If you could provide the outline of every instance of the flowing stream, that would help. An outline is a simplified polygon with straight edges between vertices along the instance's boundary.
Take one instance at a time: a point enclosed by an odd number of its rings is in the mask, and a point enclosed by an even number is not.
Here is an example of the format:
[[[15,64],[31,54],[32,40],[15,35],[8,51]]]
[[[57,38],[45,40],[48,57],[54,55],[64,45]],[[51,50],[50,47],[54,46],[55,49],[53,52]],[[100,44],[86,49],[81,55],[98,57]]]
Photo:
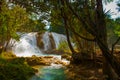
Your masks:
[[[39,73],[31,78],[30,80],[66,80],[66,77],[64,72],[64,68],[60,67],[48,66],[43,66],[45,67],[40,67],[39,69]]]
[[[24,33],[26,34],[22,34],[19,41],[16,41],[13,47],[12,46],[12,51],[17,55],[15,56],[24,57],[29,57],[27,56],[31,57],[32,55],[41,56],[47,56],[47,55],[42,52],[40,48],[39,49],[37,45],[36,34],[38,33]],[[45,66],[39,67],[39,71],[37,75],[33,76],[30,80],[66,80],[65,77],[63,66],[56,64],[51,64],[51,66]],[[52,45],[50,41],[50,36],[52,35],[53,40],[55,45],[55,48],[58,48],[58,46],[61,41],[65,41],[66,39],[66,37],[65,36],[60,34],[54,33],[45,32],[43,35],[42,40],[44,44],[43,47],[44,45],[44,50],[48,50],[52,49],[51,46]],[[61,55],[55,55],[49,54],[48,56],[51,55],[59,59],[61,59],[62,62]]]

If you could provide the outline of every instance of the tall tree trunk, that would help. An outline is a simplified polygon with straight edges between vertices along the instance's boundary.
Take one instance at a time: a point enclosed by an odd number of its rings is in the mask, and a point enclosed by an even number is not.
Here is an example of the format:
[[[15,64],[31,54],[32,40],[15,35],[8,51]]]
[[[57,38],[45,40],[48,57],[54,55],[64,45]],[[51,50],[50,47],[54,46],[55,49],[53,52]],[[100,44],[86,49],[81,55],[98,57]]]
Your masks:
[[[69,32],[69,28],[73,26],[69,26],[71,25],[70,22],[71,21],[68,17],[65,9],[66,5],[65,7],[66,3],[65,5],[65,0],[61,0],[61,2],[64,7],[64,9],[62,6],[61,10],[61,14],[63,18],[66,31],[67,41],[70,49],[72,53],[72,58],[71,63],[79,64],[81,61],[81,54],[77,53],[74,49],[71,43],[70,38]]]
[[[99,46],[101,50],[104,57],[108,64],[110,64],[111,68],[112,67],[119,77],[120,77],[120,64],[118,60],[117,61],[116,57],[112,56],[110,50],[108,48],[107,42],[106,25],[104,13],[103,11],[102,0],[96,0],[96,6],[95,4],[96,11],[95,15],[96,15],[95,19],[97,20],[93,21],[91,18],[91,15],[87,15],[88,18],[86,22],[86,19],[80,15],[77,14],[76,11],[74,11],[73,7],[66,1],[68,7],[74,15],[74,17],[75,15],[77,19],[78,17],[78,19],[82,24],[83,26],[87,31],[88,32],[94,36],[96,40],[96,42]],[[110,78],[110,76],[108,72],[112,70],[108,70],[107,74],[108,74]],[[92,14],[89,12],[88,10],[88,14]],[[85,13],[84,11],[83,13]]]
[[[112,56],[108,48],[107,46],[106,48],[105,44],[104,46],[102,42],[98,40],[98,42],[97,42],[101,50],[103,55],[103,60],[104,58],[103,63],[103,71],[106,76],[107,79],[110,80],[118,80],[118,76],[120,76],[120,71],[119,73],[120,67],[118,66],[120,66],[119,62],[117,60],[114,56]],[[113,60],[112,61],[112,59],[113,59]]]
[[[104,15],[102,3],[102,0],[96,0],[97,4],[96,13],[96,19],[97,23],[96,21],[97,25],[97,35],[98,39],[97,42],[99,46],[101,46],[99,40],[101,41],[106,47],[109,51],[107,41],[107,37],[106,24],[104,17],[105,19]],[[106,52],[106,48],[104,51],[103,49],[105,48],[101,47],[99,48],[102,50],[103,56],[103,72],[105,76],[105,78],[106,76],[108,80],[114,80],[118,77],[114,77],[116,76],[113,71],[112,68],[109,63],[108,63],[104,54],[108,54]]]
[[[68,27],[69,29],[67,21],[64,17],[65,26],[67,39],[68,44],[70,49],[72,53],[72,58],[71,63],[78,64],[81,62],[81,55],[75,51],[72,45],[70,39],[69,31]]]

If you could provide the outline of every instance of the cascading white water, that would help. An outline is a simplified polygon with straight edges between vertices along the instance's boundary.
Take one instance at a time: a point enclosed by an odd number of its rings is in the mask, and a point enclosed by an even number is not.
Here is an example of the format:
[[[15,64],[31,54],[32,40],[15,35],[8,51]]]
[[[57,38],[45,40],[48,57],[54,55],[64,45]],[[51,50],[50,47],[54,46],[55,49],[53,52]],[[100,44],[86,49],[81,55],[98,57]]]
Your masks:
[[[60,43],[60,42],[65,41],[67,40],[65,35],[59,34],[53,32],[51,33],[52,35],[57,49],[58,47]]]
[[[55,48],[58,48],[59,44],[63,41],[67,41],[66,38],[66,36],[64,35],[52,32],[45,32],[42,38],[42,40],[44,44],[44,51],[47,51],[48,49],[48,51],[52,49],[52,45],[56,44],[55,45]],[[54,44],[52,44],[51,39],[50,41],[51,36],[52,36]]]
[[[18,33],[22,36],[20,36],[20,40],[18,41],[14,41],[16,40],[10,39],[14,42],[15,42],[13,47],[12,45],[12,50],[14,54],[15,52],[16,56],[24,56],[25,57],[34,55],[39,56],[44,56],[47,54],[43,54],[43,52],[42,51],[49,51],[53,49],[58,48],[59,45],[61,41],[66,41],[66,36],[64,35],[52,32],[45,32],[42,36],[41,38],[42,38],[44,49],[44,50],[43,49],[39,49],[37,46],[36,34],[38,33],[33,32],[31,33],[23,33],[25,34]],[[53,42],[55,46],[55,48],[52,48],[52,44],[53,45],[51,41],[52,40],[53,40]],[[38,40],[42,40],[40,39],[38,39]],[[52,35],[52,39],[51,38]]]
[[[42,38],[42,40],[44,44],[44,49],[45,51],[51,49],[51,44],[49,36],[49,32],[45,32]]]
[[[16,55],[17,56],[22,56],[26,57],[27,56],[38,55],[38,56],[42,55],[42,53],[36,45],[37,45],[36,40],[36,33],[26,33],[22,35],[21,34],[20,41],[18,41],[15,43],[15,47],[14,45],[12,49],[13,51]]]
[[[14,52],[16,56],[23,57],[31,57],[32,55],[41,56],[53,56],[53,59],[56,60],[61,60],[61,62],[63,62],[67,64],[69,63],[65,61],[67,60],[63,60],[61,57],[61,55],[49,54],[43,54],[41,50],[40,52],[41,48],[40,50],[37,46],[36,34],[38,33],[33,33],[35,32],[31,33],[28,33],[22,34],[19,41],[14,41],[16,40],[11,39],[10,44],[13,44],[14,42],[14,46],[12,48],[13,53]],[[46,50],[49,49],[50,49],[51,45],[50,39],[49,35],[50,37],[49,33],[50,34],[49,32],[45,32],[42,38],[44,41],[44,45]],[[55,42],[56,47],[58,47],[59,44],[61,40],[66,40],[66,37],[63,35],[61,35],[56,33],[52,33],[53,38]],[[53,66],[59,67],[57,63],[57,65],[53,63],[53,64],[50,65]]]

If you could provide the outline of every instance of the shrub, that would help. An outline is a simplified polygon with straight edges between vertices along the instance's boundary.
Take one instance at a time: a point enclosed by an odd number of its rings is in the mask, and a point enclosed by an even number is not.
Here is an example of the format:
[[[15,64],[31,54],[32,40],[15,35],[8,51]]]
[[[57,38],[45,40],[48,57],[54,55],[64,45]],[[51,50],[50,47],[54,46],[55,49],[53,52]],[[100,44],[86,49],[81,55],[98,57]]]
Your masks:
[[[10,61],[5,60],[7,59],[0,58],[0,80],[27,80],[31,77],[30,76],[34,75],[34,71],[31,67],[26,64],[24,64],[25,62],[23,61],[26,61],[22,58],[18,58],[17,60],[17,58]]]
[[[0,56],[3,58],[15,58],[17,56],[11,52],[2,52]]]
[[[61,41],[59,45],[58,46],[58,50],[63,50],[64,51],[69,49],[68,44],[66,41]]]

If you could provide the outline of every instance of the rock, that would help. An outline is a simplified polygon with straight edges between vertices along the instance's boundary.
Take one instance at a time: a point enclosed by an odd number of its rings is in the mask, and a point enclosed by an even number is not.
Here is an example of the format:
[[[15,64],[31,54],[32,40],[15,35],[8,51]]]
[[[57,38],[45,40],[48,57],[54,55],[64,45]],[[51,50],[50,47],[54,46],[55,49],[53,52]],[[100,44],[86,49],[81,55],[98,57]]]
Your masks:
[[[53,62],[52,58],[53,59],[51,56],[43,57],[38,57],[34,56],[32,57],[28,57],[27,56],[26,61],[28,64],[29,65],[33,66],[38,65],[49,65]]]
[[[62,60],[64,58],[68,60],[71,60],[71,55],[66,53],[62,55]]]
[[[44,56],[44,58],[53,58],[53,56]]]
[[[26,61],[28,64],[29,65],[33,66],[38,65],[50,65],[50,62],[46,61],[45,58],[41,57],[28,57],[27,56]]]
[[[50,54],[55,54],[60,55],[66,53],[62,50],[58,50],[54,49],[53,50],[45,51],[45,53]]]
[[[36,36],[37,45],[40,49],[44,49],[44,44],[42,40],[43,33],[38,33]]]
[[[68,65],[69,63],[58,58],[51,56],[45,56],[39,57],[34,56],[30,57],[26,57],[25,59],[28,65],[32,66],[41,65],[48,66],[52,64],[52,63],[56,64],[60,64],[64,66]]]

